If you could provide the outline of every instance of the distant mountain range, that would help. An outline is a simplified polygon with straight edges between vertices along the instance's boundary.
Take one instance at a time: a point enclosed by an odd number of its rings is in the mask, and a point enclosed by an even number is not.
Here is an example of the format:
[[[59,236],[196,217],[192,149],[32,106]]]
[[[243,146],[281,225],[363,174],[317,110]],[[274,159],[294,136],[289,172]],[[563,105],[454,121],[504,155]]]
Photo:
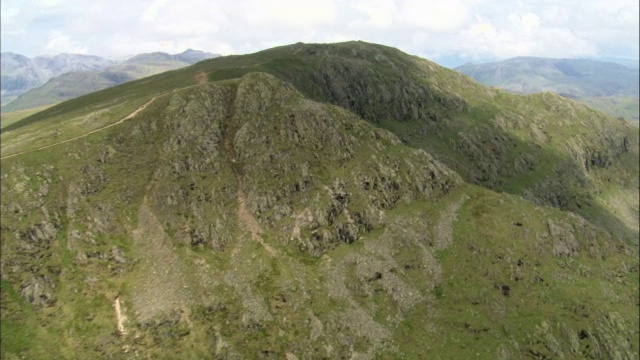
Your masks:
[[[36,57],[32,59],[23,55],[9,52],[0,53],[2,103],[4,104],[21,94],[31,89],[39,86],[45,83],[49,79],[71,71],[98,71],[117,64],[115,61],[96,56],[73,54],[62,54],[50,57],[42,56]]]
[[[148,53],[136,55],[124,61],[119,61],[91,55],[67,54],[62,54],[50,57],[42,56],[31,59],[23,55],[8,52],[1,54],[2,90],[2,112],[27,109],[50,104],[66,100],[129,81],[166,71],[183,67],[206,59],[213,58],[220,55],[190,49],[176,55],[160,52]]]
[[[561,59],[530,57],[518,57],[507,60],[480,64],[467,64],[454,69],[486,85],[499,87],[512,92],[521,93],[532,93],[548,91],[585,103],[597,109],[614,116],[620,116],[637,121],[640,110],[638,105],[639,89],[639,70],[630,68],[616,63],[603,61],[580,59]]]

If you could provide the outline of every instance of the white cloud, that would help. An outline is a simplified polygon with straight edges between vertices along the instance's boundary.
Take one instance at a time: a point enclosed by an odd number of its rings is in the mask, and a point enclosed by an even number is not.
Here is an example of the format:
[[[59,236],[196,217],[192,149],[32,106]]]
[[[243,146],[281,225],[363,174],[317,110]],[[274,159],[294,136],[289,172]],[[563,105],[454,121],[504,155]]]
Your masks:
[[[638,0],[523,0],[510,2],[483,0],[307,0],[91,0],[2,0],[2,51],[13,51],[33,56],[43,52],[66,51],[79,51],[105,55],[131,54],[154,51],[180,52],[189,47],[225,54],[254,52],[271,46],[299,42],[326,42],[356,39],[393,46],[413,54],[429,54],[438,58],[456,56],[478,58],[510,57],[520,55],[567,57],[601,55],[638,57]]]
[[[265,0],[261,1],[252,1],[249,6],[244,9],[244,18],[250,25],[259,26],[281,26],[297,28],[307,28],[319,25],[331,24],[336,18],[336,3],[332,0],[317,0],[308,2],[296,0]]]
[[[614,19],[620,22],[621,24],[638,27],[640,16],[640,7],[638,1],[637,3],[627,5],[618,9],[617,10],[614,15]]]
[[[39,6],[51,7],[56,6],[62,4],[66,2],[66,0],[39,0],[38,3]]]
[[[484,37],[489,38],[493,38],[497,36],[497,31],[496,27],[492,25],[489,21],[480,17],[477,18],[478,21],[471,26],[470,32],[473,37],[477,37],[481,38]]]
[[[204,46],[200,47],[196,45],[197,46],[195,46],[191,48],[200,49],[208,49],[208,51],[222,55],[228,55],[233,54],[237,52],[233,45],[224,42],[216,41],[212,41],[210,45],[208,46]]]
[[[540,10],[541,16],[549,23],[565,23],[570,21],[572,11],[569,7],[554,5],[552,5]]]
[[[182,36],[186,35],[197,36],[207,34],[214,34],[219,30],[221,25],[226,21],[226,16],[217,3],[204,0],[193,1],[187,6],[182,2],[170,2],[167,0],[154,0],[143,12],[141,16],[141,21],[150,25],[154,31],[168,35]]]
[[[365,15],[366,19],[358,19],[352,23],[356,25],[360,25],[378,27],[389,27],[393,22],[398,10],[396,2],[393,0],[360,0],[353,3],[352,7],[360,13]]]
[[[568,29],[548,27],[541,26],[540,19],[536,14],[528,12],[522,15],[511,14],[507,16],[508,22],[498,25],[480,17],[469,29],[465,31],[463,37],[470,39],[458,45],[467,53],[474,54],[478,57],[491,57],[504,58],[518,56],[576,57],[597,55],[597,49],[591,42]]]
[[[540,18],[535,14],[530,12],[523,15],[510,14],[509,19],[515,26],[525,33],[530,33],[534,30],[539,27],[540,23]]]
[[[412,0],[406,0],[401,4],[400,13],[400,21],[409,25],[435,32],[447,32],[459,29],[468,19],[470,11],[469,5],[459,0],[434,1]]]
[[[143,12],[141,17],[141,21],[146,22],[155,22],[157,14],[164,8],[165,8],[169,0],[154,0]]]
[[[8,5],[5,5],[5,2],[2,2],[0,5],[1,6],[0,17],[2,24],[3,31],[6,25],[14,24],[16,19],[20,13],[20,9],[17,7],[12,7]]]
[[[46,44],[45,49],[48,53],[52,54],[65,53],[88,54],[88,48],[79,44],[78,42],[72,39],[68,36],[59,31],[55,30],[51,32],[49,42]]]

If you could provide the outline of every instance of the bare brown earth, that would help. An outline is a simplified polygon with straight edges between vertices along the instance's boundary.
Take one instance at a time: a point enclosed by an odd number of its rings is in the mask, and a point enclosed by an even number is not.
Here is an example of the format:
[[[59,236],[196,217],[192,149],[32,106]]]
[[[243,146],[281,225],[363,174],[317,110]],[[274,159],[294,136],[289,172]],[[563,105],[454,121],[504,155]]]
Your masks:
[[[208,80],[207,75],[204,71],[199,73],[198,73],[195,78],[198,83],[198,84],[202,85],[206,84]]]
[[[243,180],[239,174],[237,174],[238,184],[237,196],[238,206],[237,212],[239,221],[250,231],[252,239],[261,244],[270,255],[275,256],[277,253],[275,249],[264,241],[260,234],[261,234],[262,230],[256,219],[248,210],[246,206],[246,196],[244,190]]]
[[[114,306],[116,314],[118,331],[121,336],[123,336],[127,335],[127,331],[124,327],[124,322],[126,318],[123,314],[120,301],[120,296],[119,296],[115,298],[114,302]]]
[[[261,236],[262,230],[257,220],[248,210],[246,206],[247,199],[246,198],[246,194],[244,190],[244,181],[242,173],[234,166],[232,166],[238,183],[237,198],[238,205],[237,214],[239,221],[251,232],[251,238],[263,246],[265,249],[271,256],[275,256],[277,252],[274,248],[265,242]],[[237,162],[235,151],[231,134],[228,134],[224,140],[224,145],[229,154],[229,161],[233,164]]]

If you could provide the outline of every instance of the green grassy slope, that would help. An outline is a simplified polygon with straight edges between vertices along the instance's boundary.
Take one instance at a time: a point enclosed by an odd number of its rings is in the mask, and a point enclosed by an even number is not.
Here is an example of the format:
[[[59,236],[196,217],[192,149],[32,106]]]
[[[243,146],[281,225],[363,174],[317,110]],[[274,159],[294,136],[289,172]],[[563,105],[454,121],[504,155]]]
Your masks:
[[[419,319],[431,314],[427,321],[406,320],[396,329],[396,335],[405,341],[406,358],[436,358],[445,354],[449,358],[515,359],[570,358],[575,359],[636,358],[636,310],[627,305],[637,301],[638,276],[633,267],[638,265],[629,255],[633,252],[581,218],[544,207],[534,207],[518,198],[498,194],[475,188],[467,192],[469,198],[460,209],[453,227],[455,241],[451,246],[435,254],[442,267],[443,282],[434,289],[434,307],[417,306],[406,319]],[[618,355],[606,354],[612,348],[622,349]],[[622,319],[634,319],[632,324]]]
[[[1,128],[3,128],[25,118],[46,109],[53,105],[49,105],[25,110],[21,110],[12,112],[2,112],[1,117]]]
[[[350,43],[324,46],[292,45],[248,56],[221,58],[84,96],[58,105],[2,129],[2,156],[27,151],[2,160],[2,329],[23,329],[2,341],[3,358],[139,357],[162,358],[420,358],[436,356],[456,358],[632,358],[638,354],[638,249],[627,235],[637,231],[638,204],[627,194],[637,188],[637,139],[626,124],[550,94],[521,97],[488,89],[426,61],[380,46]],[[132,119],[81,138],[42,150],[34,150],[119,121],[155,96],[159,96]],[[116,299],[123,309],[125,334],[117,334]],[[210,84],[197,85],[200,73],[208,73]],[[622,140],[622,149],[605,150]]]

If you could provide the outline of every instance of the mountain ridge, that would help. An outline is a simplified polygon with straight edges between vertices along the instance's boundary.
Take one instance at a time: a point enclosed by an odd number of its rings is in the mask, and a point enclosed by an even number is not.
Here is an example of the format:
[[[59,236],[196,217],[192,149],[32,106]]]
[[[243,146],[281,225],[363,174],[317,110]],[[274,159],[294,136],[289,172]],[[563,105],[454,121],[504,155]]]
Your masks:
[[[530,95],[524,98],[484,87],[434,63],[404,54],[393,48],[359,42],[326,45],[306,45],[300,43],[267,50],[250,55],[224,57],[205,61],[185,71],[193,75],[182,75],[181,70],[158,76],[156,93],[191,84],[198,73],[207,72],[210,81],[231,79],[253,71],[263,71],[290,82],[306,96],[317,101],[333,103],[355,112],[366,120],[392,131],[409,145],[426,150],[457,171],[468,181],[498,190],[526,195],[530,199],[568,209],[582,211],[581,206],[592,204],[592,198],[602,184],[595,170],[613,165],[618,157],[637,147],[637,132],[618,121],[607,120],[604,116],[585,107],[549,94]],[[572,115],[577,113],[584,118],[580,122],[600,131],[581,135],[559,130],[570,125]],[[147,84],[147,80],[131,83],[127,90],[139,97]],[[547,172],[550,168],[565,175],[545,180],[534,173]],[[523,101],[533,102],[541,113],[532,116]],[[37,115],[3,129],[9,131],[22,124],[37,120]],[[585,148],[582,136],[586,136],[596,148]],[[53,107],[40,114],[45,115],[57,110]],[[631,162],[631,174],[638,167]],[[551,115],[557,123],[546,120]],[[542,188],[538,184],[551,181]],[[113,92],[122,92],[116,87]]]

